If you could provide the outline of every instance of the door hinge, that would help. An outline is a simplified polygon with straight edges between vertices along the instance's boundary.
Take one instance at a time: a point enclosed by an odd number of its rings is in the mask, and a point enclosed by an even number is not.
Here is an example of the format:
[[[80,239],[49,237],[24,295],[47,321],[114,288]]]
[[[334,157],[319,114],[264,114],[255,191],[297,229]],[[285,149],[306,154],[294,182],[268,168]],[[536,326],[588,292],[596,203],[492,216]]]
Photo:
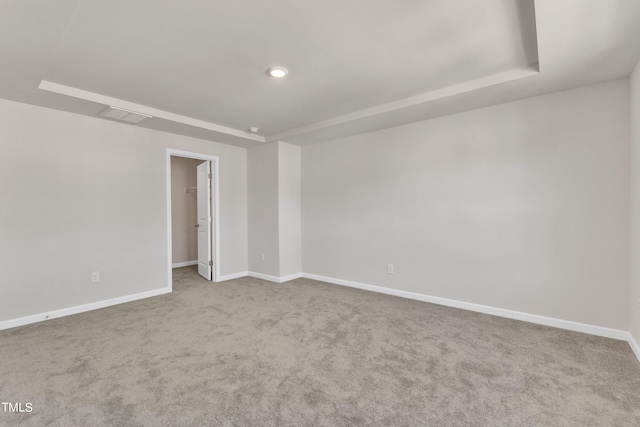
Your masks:
[[[212,175],[210,172],[208,175],[209,180],[210,179],[212,179]]]
[[[211,259],[209,262],[209,266],[213,266],[213,262]]]

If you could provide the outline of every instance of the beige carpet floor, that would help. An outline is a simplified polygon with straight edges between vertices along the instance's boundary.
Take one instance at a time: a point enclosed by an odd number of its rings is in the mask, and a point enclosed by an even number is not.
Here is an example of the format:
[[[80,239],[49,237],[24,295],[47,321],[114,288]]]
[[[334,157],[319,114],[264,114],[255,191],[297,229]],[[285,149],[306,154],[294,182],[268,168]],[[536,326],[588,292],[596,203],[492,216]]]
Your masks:
[[[32,403],[32,413],[0,412],[0,425],[51,426],[236,426],[640,426],[640,364],[627,343],[303,279],[278,284],[247,278],[212,285],[200,279],[192,267],[174,270],[175,293],[0,332],[0,401]]]

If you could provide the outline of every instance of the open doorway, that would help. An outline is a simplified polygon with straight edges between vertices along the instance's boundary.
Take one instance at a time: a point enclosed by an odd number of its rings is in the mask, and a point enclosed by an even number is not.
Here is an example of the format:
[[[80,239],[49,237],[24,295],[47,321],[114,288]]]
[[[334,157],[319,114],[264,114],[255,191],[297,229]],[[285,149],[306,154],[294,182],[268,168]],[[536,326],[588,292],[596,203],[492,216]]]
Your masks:
[[[207,280],[215,282],[219,280],[219,257],[218,172],[218,158],[214,156],[168,149],[167,154],[167,200],[168,264],[169,284],[172,288],[172,268],[197,264],[198,273]]]

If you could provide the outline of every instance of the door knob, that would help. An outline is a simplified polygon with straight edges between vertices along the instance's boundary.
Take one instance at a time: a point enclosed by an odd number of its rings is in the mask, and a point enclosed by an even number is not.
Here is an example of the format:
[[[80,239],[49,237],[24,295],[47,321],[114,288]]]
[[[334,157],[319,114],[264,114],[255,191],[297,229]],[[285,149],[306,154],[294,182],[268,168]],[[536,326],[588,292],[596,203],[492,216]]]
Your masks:
[[[198,228],[199,226],[199,224],[196,224],[195,227]]]

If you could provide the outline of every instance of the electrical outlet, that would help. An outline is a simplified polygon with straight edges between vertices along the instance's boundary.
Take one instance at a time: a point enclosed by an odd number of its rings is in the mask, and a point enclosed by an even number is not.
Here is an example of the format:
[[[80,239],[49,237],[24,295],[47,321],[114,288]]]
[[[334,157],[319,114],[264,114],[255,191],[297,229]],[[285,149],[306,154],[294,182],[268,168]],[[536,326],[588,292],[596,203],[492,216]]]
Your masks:
[[[264,261],[265,259],[265,254],[263,253],[261,253],[260,256],[261,261]]]
[[[94,283],[100,282],[100,273],[98,272],[93,272],[91,276],[91,280],[93,284]]]
[[[388,270],[387,268],[388,274],[394,274],[394,265],[392,264],[388,264]]]

